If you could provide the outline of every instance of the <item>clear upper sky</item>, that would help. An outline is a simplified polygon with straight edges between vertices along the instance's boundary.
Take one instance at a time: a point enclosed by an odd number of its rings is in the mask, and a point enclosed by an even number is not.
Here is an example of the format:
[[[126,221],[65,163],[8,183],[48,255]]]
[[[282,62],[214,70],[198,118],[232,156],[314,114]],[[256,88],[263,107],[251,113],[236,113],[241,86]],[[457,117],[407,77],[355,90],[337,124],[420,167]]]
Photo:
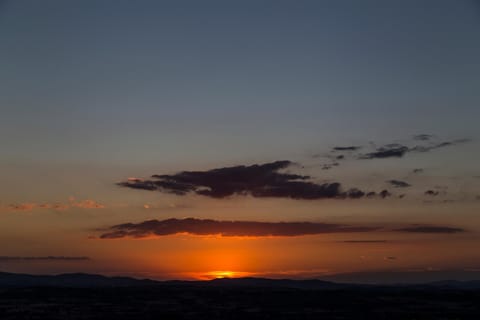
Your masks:
[[[101,269],[112,260],[131,259],[140,250],[144,257],[151,257],[156,247],[179,247],[178,251],[164,253],[188,266],[196,237],[188,248],[175,235],[143,241],[87,239],[94,229],[125,222],[190,217],[224,220],[287,221],[448,224],[457,222],[457,227],[476,226],[454,241],[465,241],[464,249],[478,241],[479,220],[474,214],[479,205],[480,75],[480,3],[476,1],[443,0],[361,1],[92,1],[0,1],[0,171],[2,175],[0,239],[15,244],[0,256],[86,255],[93,260],[68,267],[48,264],[34,267],[9,262],[1,267],[14,270],[51,272],[82,268],[97,272],[184,274],[230,268],[238,271],[295,274],[292,270],[356,271],[388,268],[398,260],[402,267],[428,268],[437,263],[443,267],[466,268],[480,267],[480,256],[467,250],[458,265],[450,265],[439,257],[426,262],[388,258],[388,250],[405,250],[381,241],[375,255],[379,260],[351,270],[348,258],[325,260],[310,257],[316,241],[323,241],[323,235],[264,240],[266,249],[281,241],[303,248],[286,259],[279,255],[258,265],[240,262],[206,266],[197,261],[195,270],[165,266],[156,270],[147,259],[119,270]],[[212,185],[199,183],[187,195],[141,191],[128,177],[148,178],[151,174],[172,174],[185,170],[208,170],[223,167],[269,163],[279,160],[291,160],[290,172],[310,175],[315,183],[339,182],[345,187],[378,192],[387,188],[394,199],[352,200],[314,200],[258,196],[258,190],[242,189],[247,195],[212,199],[196,192]],[[224,238],[232,244],[232,252],[244,257],[257,245]],[[208,254],[220,257],[228,246],[209,240]],[[411,193],[399,200],[401,186],[384,182],[391,180],[408,182]],[[373,155],[381,149],[408,148],[399,156]],[[340,146],[356,146],[360,149],[342,152],[342,159],[331,149]],[[44,235],[53,233],[73,246],[62,246]],[[423,192],[430,190],[442,199],[433,201]],[[336,238],[321,250],[339,246]],[[413,169],[424,169],[424,176],[414,175]],[[122,241],[127,243],[126,253],[119,250]],[[126,180],[128,189],[114,184]],[[414,135],[429,134],[424,140]],[[373,243],[366,243],[368,253]],[[70,231],[79,233],[74,239]]]

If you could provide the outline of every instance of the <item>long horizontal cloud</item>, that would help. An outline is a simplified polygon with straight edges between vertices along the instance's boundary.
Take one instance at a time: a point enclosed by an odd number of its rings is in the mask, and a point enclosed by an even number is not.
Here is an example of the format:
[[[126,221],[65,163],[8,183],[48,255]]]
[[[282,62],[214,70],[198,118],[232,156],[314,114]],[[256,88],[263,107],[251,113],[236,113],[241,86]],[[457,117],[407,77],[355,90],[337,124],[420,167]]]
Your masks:
[[[334,151],[356,151],[362,148],[359,146],[338,146],[331,149]]]
[[[354,187],[343,192],[340,183],[336,182],[319,184],[310,181],[311,177],[302,175],[279,172],[280,170],[285,169],[293,164],[291,161],[284,160],[259,165],[226,167],[204,171],[185,171],[170,175],[154,175],[148,180],[134,178],[118,183],[118,185],[134,189],[147,190],[156,190],[181,195],[193,193],[214,198],[223,198],[234,195],[250,195],[254,197],[270,197],[300,199],[329,199],[362,198],[366,193]]]
[[[0,261],[54,261],[81,261],[90,260],[90,258],[85,256],[77,256],[79,257],[73,256],[0,256]]]
[[[59,211],[66,210],[71,208],[94,209],[100,209],[105,208],[105,205],[99,203],[93,200],[88,199],[86,200],[77,201],[73,198],[70,198],[68,202],[62,203],[36,203],[30,202],[24,203],[10,204],[4,207],[3,208],[9,211],[30,211],[36,209],[49,209]]]
[[[367,153],[359,156],[360,159],[375,159],[394,158],[398,158],[402,157],[406,154],[412,152],[428,152],[437,149],[449,146],[452,146],[465,143],[470,141],[470,139],[458,139],[456,140],[448,141],[436,143],[432,143],[427,145],[418,145],[413,147],[409,147],[401,144],[388,144],[382,147],[378,148],[373,152]],[[416,139],[422,141],[431,139],[430,138],[426,139]]]
[[[139,223],[128,223],[116,225],[109,228],[99,237],[102,239],[111,239],[127,237],[140,238],[152,236],[162,236],[184,233],[195,235],[245,236],[257,237],[262,236],[298,236],[330,233],[357,232],[364,232],[373,231],[379,229],[378,227],[358,226],[354,226],[324,223],[306,222],[269,222],[247,221],[224,221],[205,219],[187,218],[185,219],[149,220]]]
[[[408,227],[396,229],[392,230],[395,231],[403,232],[416,233],[445,233],[449,234],[454,233],[459,233],[464,232],[467,230],[461,228],[444,226],[411,226],[413,227]]]
[[[163,236],[184,233],[203,236],[212,235],[219,235],[227,237],[234,236],[256,237],[277,236],[296,236],[311,235],[331,233],[358,233],[376,231],[391,231],[413,233],[456,233],[466,231],[462,229],[446,226],[417,225],[394,229],[388,229],[377,226],[360,226],[312,222],[270,222],[248,221],[226,221],[206,219],[188,218],[184,219],[150,220],[138,223],[128,223],[116,225],[101,230],[100,239],[113,239],[130,237],[133,238],[142,238],[154,236]],[[380,242],[385,240],[351,240],[345,242]]]
[[[389,241],[385,240],[345,240],[340,242],[347,243],[355,243],[362,244],[373,243],[371,244],[378,243],[386,243]]]
[[[383,147],[378,148],[376,151],[360,156],[361,159],[378,159],[389,158],[398,157],[396,158],[403,157],[408,151],[409,153],[409,148],[403,145],[397,144],[390,144]]]

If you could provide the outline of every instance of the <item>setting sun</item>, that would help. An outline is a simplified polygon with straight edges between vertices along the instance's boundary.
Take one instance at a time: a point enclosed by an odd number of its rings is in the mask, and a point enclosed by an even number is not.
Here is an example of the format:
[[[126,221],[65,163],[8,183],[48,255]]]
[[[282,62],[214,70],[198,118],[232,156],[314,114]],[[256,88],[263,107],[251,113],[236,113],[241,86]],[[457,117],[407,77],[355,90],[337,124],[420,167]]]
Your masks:
[[[225,278],[240,278],[252,276],[255,274],[251,272],[235,271],[210,271],[197,276],[197,278],[204,280],[222,279]]]
[[[232,271],[212,271],[207,274],[215,278],[230,278],[235,277],[236,273]]]

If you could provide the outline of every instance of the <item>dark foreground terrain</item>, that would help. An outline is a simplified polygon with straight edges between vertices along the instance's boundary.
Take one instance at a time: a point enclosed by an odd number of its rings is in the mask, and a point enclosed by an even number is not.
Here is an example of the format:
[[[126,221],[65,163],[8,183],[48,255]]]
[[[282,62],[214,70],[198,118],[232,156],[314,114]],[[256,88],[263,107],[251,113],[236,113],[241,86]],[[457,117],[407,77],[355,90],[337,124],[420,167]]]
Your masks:
[[[132,287],[100,287],[78,288],[54,287],[6,288],[0,289],[0,320],[19,319],[166,319],[377,319],[400,320],[415,319],[480,319],[480,290],[476,289],[380,287],[371,288],[363,287],[354,287],[322,289],[308,289],[248,286],[210,286],[178,284]]]

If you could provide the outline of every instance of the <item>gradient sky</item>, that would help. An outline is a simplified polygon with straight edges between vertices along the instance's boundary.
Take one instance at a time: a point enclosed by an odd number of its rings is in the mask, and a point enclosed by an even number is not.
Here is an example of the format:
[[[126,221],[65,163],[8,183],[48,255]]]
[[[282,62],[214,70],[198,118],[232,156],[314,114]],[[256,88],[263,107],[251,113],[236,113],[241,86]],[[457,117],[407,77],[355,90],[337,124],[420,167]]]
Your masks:
[[[206,278],[222,275],[238,276],[311,277],[350,272],[455,270],[457,278],[469,271],[480,270],[480,215],[480,125],[480,41],[480,5],[478,1],[353,1],[51,1],[0,1],[0,173],[0,270],[14,272],[55,273],[76,271],[164,278]],[[154,235],[156,228],[134,239],[129,234],[113,239],[101,239],[115,225],[153,220],[180,219],[195,217],[193,229],[203,220],[266,222],[278,227],[278,222],[303,222],[337,224],[370,229],[359,232],[336,232],[305,235],[222,235],[224,223],[210,235],[199,235],[184,228],[165,235]],[[339,182],[342,188],[333,196],[308,199],[301,193],[309,186],[286,183],[286,194],[263,196],[278,184],[250,185],[255,178],[242,176],[243,189],[228,196],[212,197],[201,191],[225,188],[225,181],[210,183],[212,169],[266,164],[281,160],[292,161],[284,169],[261,172],[274,177],[286,173],[311,176],[301,181],[319,186]],[[190,192],[172,195],[172,189],[142,190],[134,183],[145,184],[153,174],[169,175],[174,184],[180,171],[205,171],[205,181],[192,183]],[[351,187],[377,195],[355,199],[346,194]],[[353,150],[332,150],[336,147],[360,147]],[[246,234],[253,226],[237,225]],[[409,183],[403,188],[389,180]],[[391,196],[377,196],[386,189]]]

